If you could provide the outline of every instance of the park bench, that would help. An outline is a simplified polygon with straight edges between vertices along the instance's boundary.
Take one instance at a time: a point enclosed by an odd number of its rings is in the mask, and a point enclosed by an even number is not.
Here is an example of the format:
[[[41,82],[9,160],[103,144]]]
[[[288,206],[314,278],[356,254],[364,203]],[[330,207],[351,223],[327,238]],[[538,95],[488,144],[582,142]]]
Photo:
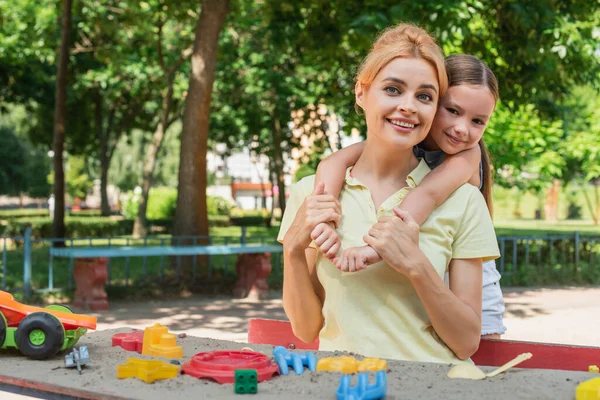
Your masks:
[[[271,272],[271,253],[278,254],[283,252],[283,247],[278,244],[245,244],[216,245],[164,246],[117,246],[103,247],[99,246],[81,247],[50,247],[50,266],[54,257],[70,258],[72,266],[74,261],[73,276],[76,282],[76,289],[74,302],[75,306],[97,309],[106,309],[109,305],[104,287],[107,280],[107,258],[117,258],[159,256],[186,256],[205,255],[210,256],[225,255],[237,255],[236,272],[238,277],[234,289],[234,296],[242,298],[251,298],[258,299],[266,296],[269,289],[267,279]]]

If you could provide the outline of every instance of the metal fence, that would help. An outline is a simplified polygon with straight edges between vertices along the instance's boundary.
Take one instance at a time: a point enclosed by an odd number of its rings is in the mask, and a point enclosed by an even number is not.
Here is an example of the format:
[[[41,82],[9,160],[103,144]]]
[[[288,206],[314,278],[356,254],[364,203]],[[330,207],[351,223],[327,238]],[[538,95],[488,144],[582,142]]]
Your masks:
[[[272,237],[247,237],[244,229],[241,236],[149,237],[138,239],[127,237],[49,239],[31,237],[31,230],[27,229],[21,237],[0,237],[2,290],[23,291],[27,297],[32,291],[41,292],[73,288],[73,260],[52,258],[50,248],[54,242],[62,241],[67,246],[152,246],[214,244],[271,244],[277,241]],[[568,235],[538,236],[513,236],[497,237],[501,255],[496,264],[505,285],[526,285],[560,283],[600,283],[600,237],[581,236],[579,232]],[[109,260],[108,275],[108,286],[119,287],[139,286],[154,282],[161,283],[167,280],[178,282],[182,277],[180,265],[183,257],[191,259],[191,276],[185,278],[195,281],[201,266],[203,272],[207,272],[210,279],[218,279],[235,276],[236,255],[212,256],[205,258],[207,264],[198,264],[199,256],[164,256],[127,257]],[[282,274],[281,256],[275,253],[272,258],[273,271],[271,280],[281,280]]]
[[[277,243],[275,238],[262,236],[248,237],[244,228],[240,236],[192,236],[168,237],[150,236],[138,239],[127,237],[69,238],[55,239],[31,237],[31,228],[26,228],[24,235],[16,237],[0,237],[0,245],[2,265],[0,269],[2,280],[1,290],[8,290],[12,292],[23,292],[26,299],[33,292],[51,292],[65,289],[72,290],[74,285],[73,279],[74,259],[53,257],[49,249],[58,242],[63,242],[66,247],[111,247],[125,246],[132,247],[167,246],[226,245],[255,244],[261,245]],[[188,279],[191,284],[195,282],[200,271],[206,272],[208,280],[235,276],[236,255],[187,256],[171,256],[166,254],[158,256],[148,256],[113,258],[108,258],[108,287],[121,287],[138,286],[151,283],[179,282],[183,279]],[[282,273],[281,255],[275,252],[272,256],[273,278],[280,278]],[[186,276],[183,272],[181,265],[186,261],[190,267]]]

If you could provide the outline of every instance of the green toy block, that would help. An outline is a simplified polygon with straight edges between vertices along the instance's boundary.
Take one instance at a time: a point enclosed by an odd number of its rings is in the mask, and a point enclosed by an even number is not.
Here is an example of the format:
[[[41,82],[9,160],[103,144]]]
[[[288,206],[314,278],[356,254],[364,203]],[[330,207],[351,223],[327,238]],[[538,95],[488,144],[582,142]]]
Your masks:
[[[257,375],[257,371],[253,369],[242,369],[238,370],[235,370],[235,376],[234,389],[236,394],[256,394],[258,385]]]

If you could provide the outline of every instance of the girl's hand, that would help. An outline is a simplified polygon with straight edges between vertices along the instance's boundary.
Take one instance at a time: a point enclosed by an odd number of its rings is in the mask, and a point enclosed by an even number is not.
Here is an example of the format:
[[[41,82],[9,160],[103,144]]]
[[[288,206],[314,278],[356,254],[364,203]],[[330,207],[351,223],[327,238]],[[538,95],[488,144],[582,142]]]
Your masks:
[[[318,183],[315,188],[312,195],[307,197],[297,212],[295,217],[283,240],[284,244],[290,251],[299,250],[304,250],[309,247],[311,240],[311,234],[317,225],[321,223],[333,222],[335,226],[339,225],[341,217],[341,206],[338,200],[332,196],[324,193],[324,183]]]
[[[335,229],[333,223],[319,223],[311,233],[311,237],[315,242],[319,249],[328,260],[333,260],[336,256],[341,247],[341,241],[339,236]]]
[[[373,248],[369,246],[362,246],[347,249],[343,251],[342,255],[338,258],[334,259],[337,268],[344,272],[353,272],[362,270],[367,268],[368,266],[381,261],[381,258]]]
[[[409,276],[415,266],[417,261],[420,257],[419,242],[419,226],[412,217],[409,212],[394,208],[395,216],[384,216],[369,230],[368,235],[364,236],[363,240],[369,245],[391,266],[399,272]]]

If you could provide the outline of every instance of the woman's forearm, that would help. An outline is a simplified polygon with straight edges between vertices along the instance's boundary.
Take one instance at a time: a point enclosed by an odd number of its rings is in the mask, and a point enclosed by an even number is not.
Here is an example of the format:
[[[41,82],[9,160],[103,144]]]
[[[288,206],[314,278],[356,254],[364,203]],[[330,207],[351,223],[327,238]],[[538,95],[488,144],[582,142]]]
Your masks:
[[[425,308],[433,327],[438,335],[455,354],[460,359],[466,359],[476,352],[479,345],[481,329],[481,319],[474,309],[462,301],[449,289],[422,252],[409,276],[409,277],[419,297]]]
[[[311,343],[316,339],[323,325],[322,308],[322,302],[316,292],[315,286],[320,284],[314,281],[317,276],[311,276],[308,265],[307,256],[307,252],[315,253],[315,250],[291,249],[286,250],[284,245],[284,267],[283,300],[284,309],[291,323],[294,334],[306,343]]]

